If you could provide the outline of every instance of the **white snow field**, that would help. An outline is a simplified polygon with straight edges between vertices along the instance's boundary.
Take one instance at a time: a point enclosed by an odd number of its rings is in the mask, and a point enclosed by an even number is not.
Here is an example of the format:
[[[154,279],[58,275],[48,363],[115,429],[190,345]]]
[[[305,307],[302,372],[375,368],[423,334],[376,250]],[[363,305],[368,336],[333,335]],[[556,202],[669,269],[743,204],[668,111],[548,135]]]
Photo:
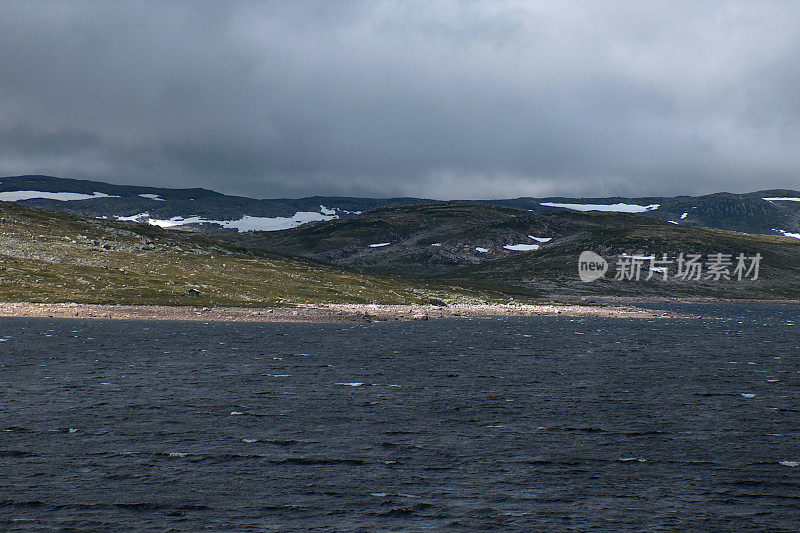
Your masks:
[[[779,229],[774,229],[773,227],[773,231],[776,231],[780,233],[784,236],[793,238],[800,239],[800,233],[792,233],[785,230]]]
[[[275,231],[293,228],[309,222],[326,221],[338,218],[334,211],[328,209],[321,205],[321,212],[298,212],[291,217],[257,217],[246,215],[237,220],[214,220],[196,216],[184,217],[178,216],[167,219],[157,219],[150,216],[149,212],[128,216],[115,216],[118,221],[142,221],[158,227],[168,228],[190,224],[217,224],[229,229],[235,229],[239,232],[260,231]]]
[[[566,203],[556,203],[546,202],[539,204],[547,207],[564,208],[579,211],[598,211],[611,212],[634,213],[638,213],[655,210],[659,208],[661,204],[652,204],[644,206],[633,204],[618,203],[614,204],[588,204]]]
[[[9,191],[5,192],[0,192],[0,201],[6,201],[13,202],[32,199],[47,199],[63,201],[88,200],[98,198],[117,198],[120,196],[114,196],[99,192],[95,192],[91,195],[82,193],[64,192],[60,192],[22,191]]]
[[[517,251],[527,251],[538,250],[540,246],[536,244],[515,244],[513,245],[504,245],[503,248],[508,250]]]
[[[138,196],[144,198],[153,200],[158,201],[166,201],[158,195],[156,194],[144,193],[146,194],[138,194]]]

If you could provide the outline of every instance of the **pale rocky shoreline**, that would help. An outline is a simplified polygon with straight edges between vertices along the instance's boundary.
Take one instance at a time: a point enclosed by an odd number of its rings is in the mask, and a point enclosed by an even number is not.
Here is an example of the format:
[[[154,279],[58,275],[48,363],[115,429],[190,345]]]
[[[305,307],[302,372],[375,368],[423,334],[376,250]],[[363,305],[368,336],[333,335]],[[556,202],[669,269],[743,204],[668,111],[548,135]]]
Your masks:
[[[447,306],[417,305],[338,304],[302,304],[292,307],[254,308],[232,307],[202,307],[129,305],[80,304],[74,303],[0,303],[0,317],[145,320],[195,321],[212,322],[269,322],[352,323],[382,321],[406,321],[442,318],[508,316],[549,316],[627,318],[685,318],[686,315],[660,310],[650,310],[621,305],[537,304],[456,304]]]

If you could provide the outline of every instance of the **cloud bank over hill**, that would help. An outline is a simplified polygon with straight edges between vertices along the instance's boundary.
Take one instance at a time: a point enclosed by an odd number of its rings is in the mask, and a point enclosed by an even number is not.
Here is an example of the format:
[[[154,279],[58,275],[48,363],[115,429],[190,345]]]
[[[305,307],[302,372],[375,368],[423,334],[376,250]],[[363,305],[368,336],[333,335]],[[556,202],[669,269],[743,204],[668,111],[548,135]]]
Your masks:
[[[41,173],[165,187],[206,187],[234,194],[268,197],[322,194],[480,198],[528,195],[664,195],[800,187],[800,4],[787,2],[495,2],[239,2],[19,2],[4,3],[0,28],[0,174]]]

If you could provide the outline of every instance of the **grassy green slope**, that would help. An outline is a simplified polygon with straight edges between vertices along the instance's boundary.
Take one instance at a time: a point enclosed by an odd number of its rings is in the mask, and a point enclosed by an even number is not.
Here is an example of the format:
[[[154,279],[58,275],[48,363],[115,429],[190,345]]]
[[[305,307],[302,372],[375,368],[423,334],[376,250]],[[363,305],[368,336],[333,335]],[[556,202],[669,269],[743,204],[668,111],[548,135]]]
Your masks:
[[[150,226],[90,219],[27,208],[13,203],[0,203],[0,301],[105,303],[124,304],[267,306],[307,302],[369,302],[392,303],[423,302],[431,298],[471,300],[480,296],[466,290],[446,288],[364,274],[307,259],[292,258],[250,250],[196,235],[159,229]],[[199,297],[190,297],[191,288],[200,291]]]

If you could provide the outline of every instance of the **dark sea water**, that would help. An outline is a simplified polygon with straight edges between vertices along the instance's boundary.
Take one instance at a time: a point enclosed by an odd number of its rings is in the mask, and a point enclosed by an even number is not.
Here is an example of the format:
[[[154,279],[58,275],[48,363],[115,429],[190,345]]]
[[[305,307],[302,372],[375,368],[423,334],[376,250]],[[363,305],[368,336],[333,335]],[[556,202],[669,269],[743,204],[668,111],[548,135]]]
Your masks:
[[[700,306],[704,320],[634,320],[550,318],[506,318],[370,324],[222,324],[21,319],[0,319],[0,531],[178,530],[287,531],[503,531],[744,530],[797,531],[800,526],[800,466],[800,405],[800,307]]]

